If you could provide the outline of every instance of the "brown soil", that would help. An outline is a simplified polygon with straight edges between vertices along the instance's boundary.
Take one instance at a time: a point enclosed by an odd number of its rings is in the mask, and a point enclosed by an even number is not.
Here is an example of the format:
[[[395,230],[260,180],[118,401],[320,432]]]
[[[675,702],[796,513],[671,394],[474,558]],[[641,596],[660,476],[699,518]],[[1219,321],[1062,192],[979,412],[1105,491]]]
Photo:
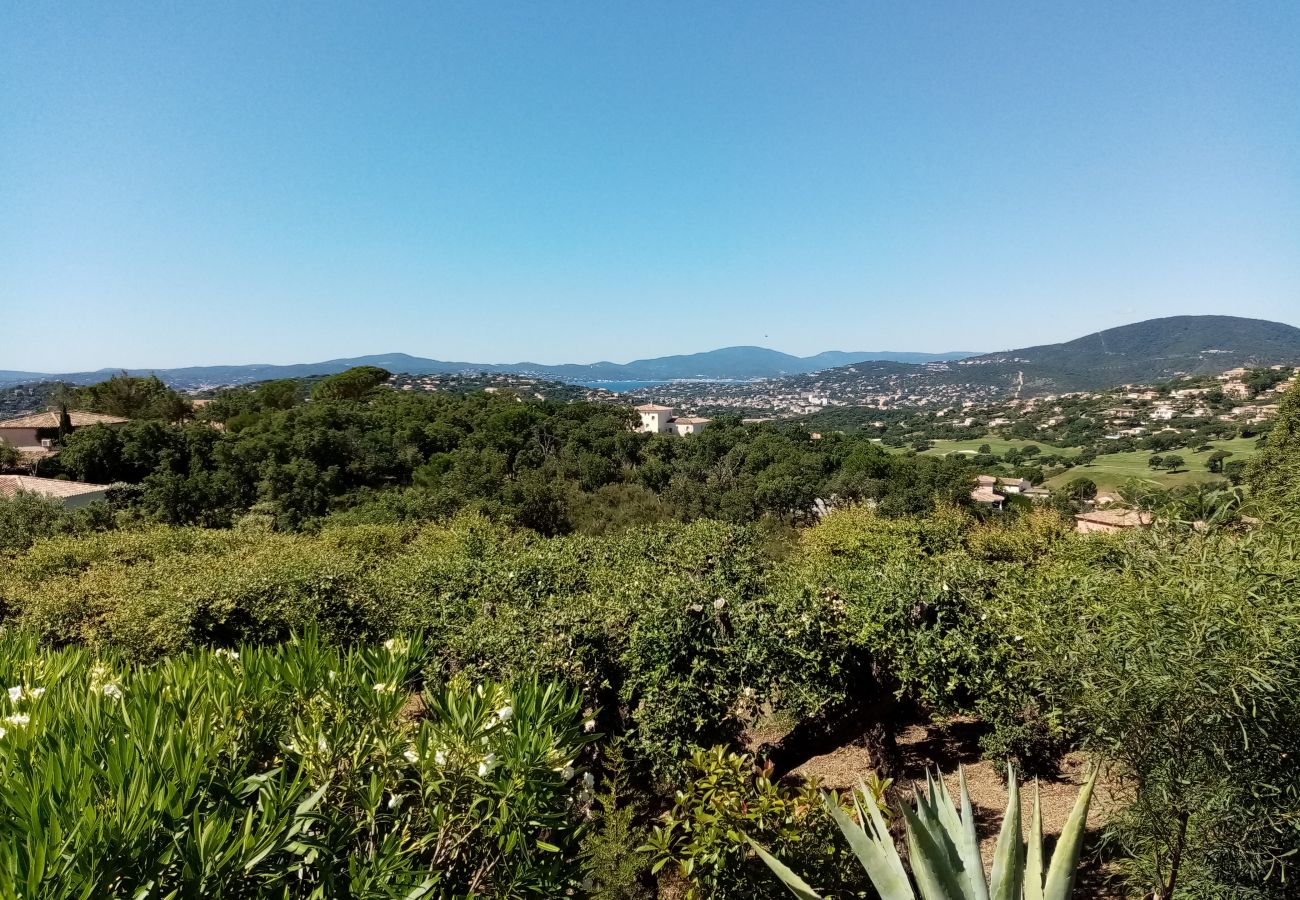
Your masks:
[[[893,789],[900,794],[893,802],[910,801],[916,783],[924,788],[926,772],[942,771],[946,786],[955,799],[958,794],[958,766],[964,770],[981,840],[981,850],[986,866],[990,865],[1007,796],[1001,768],[981,759],[978,745],[979,723],[967,718],[956,718],[942,723],[914,724],[905,729],[898,738],[903,773]],[[1079,787],[1088,773],[1090,761],[1085,753],[1071,753],[1062,760],[1059,778],[1038,781],[1043,830],[1051,853],[1052,839],[1059,834],[1076,801]],[[855,786],[873,767],[866,749],[850,745],[812,759],[795,770],[791,776],[817,779],[824,787],[845,790]],[[1094,842],[1101,827],[1123,803],[1119,781],[1103,770],[1094,792],[1088,815],[1089,842]],[[1074,896],[1099,898],[1123,896],[1107,886],[1105,872],[1090,872],[1081,879]],[[1021,810],[1026,836],[1033,805],[1033,786],[1026,783],[1021,790]]]

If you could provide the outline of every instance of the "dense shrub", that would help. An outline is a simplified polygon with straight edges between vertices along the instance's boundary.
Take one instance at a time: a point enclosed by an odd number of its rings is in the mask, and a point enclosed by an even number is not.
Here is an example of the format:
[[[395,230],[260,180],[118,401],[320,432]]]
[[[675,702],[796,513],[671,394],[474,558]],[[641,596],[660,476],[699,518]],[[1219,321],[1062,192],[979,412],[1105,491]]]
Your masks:
[[[771,872],[750,853],[746,837],[775,848],[783,860],[794,861],[819,884],[831,889],[837,896],[866,889],[866,880],[847,847],[832,838],[838,830],[821,801],[820,790],[814,782],[793,786],[773,780],[771,769],[757,764],[753,757],[716,747],[694,752],[686,770],[687,781],[677,793],[674,803],[653,829],[646,844],[656,872],[666,867],[689,884],[687,895],[692,900],[734,900],[786,896],[785,890]]]
[[[146,668],[84,650],[40,652],[33,641],[12,632],[0,636],[0,680],[9,687],[0,739],[0,893],[7,897],[203,896],[208,897],[553,897],[572,889],[580,879],[576,856],[594,781],[581,770],[586,743],[579,700],[558,686],[536,682],[430,685],[413,705],[421,646],[418,640],[339,652],[311,638],[278,647],[180,654]]]

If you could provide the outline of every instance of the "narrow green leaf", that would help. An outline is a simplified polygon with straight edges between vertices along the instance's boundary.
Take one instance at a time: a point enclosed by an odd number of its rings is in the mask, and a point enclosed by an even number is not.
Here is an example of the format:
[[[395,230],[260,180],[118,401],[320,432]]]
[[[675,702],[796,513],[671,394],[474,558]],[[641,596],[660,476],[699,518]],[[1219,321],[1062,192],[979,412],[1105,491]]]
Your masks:
[[[907,804],[900,804],[907,826],[909,859],[916,882],[923,900],[961,900],[968,897],[963,878],[952,866],[952,853],[938,841],[937,834],[926,827],[919,814],[923,807],[918,803],[918,812],[914,812]],[[935,827],[941,835],[942,830],[935,821]]]
[[[886,831],[884,838],[871,837],[846,815],[832,796],[823,795],[823,801],[827,809],[840,828],[879,894],[888,900],[915,900],[911,884],[900,864],[897,869],[892,865],[882,844],[887,841],[889,852],[893,852],[893,842]]]
[[[959,765],[958,770],[960,790],[961,818],[958,846],[974,900],[989,900],[989,891],[985,879],[972,806],[964,773],[964,768]]]
[[[1022,862],[1022,837],[1019,788],[1015,768],[1008,765],[1008,798],[994,856],[991,877],[991,900],[1021,900],[1021,890],[1023,873]]]
[[[1087,812],[1098,775],[1099,767],[1095,767],[1081,790],[1075,805],[1062,831],[1053,854],[1043,893],[1043,900],[1068,900],[1072,891],[1086,828]]]
[[[752,847],[759,857],[790,891],[793,895],[801,900],[822,900],[822,898],[795,873],[751,839],[747,838],[748,843]]]
[[[1037,780],[1035,780],[1033,809],[1030,825],[1030,832],[1023,886],[1023,900],[1043,900],[1044,873],[1043,854],[1043,840],[1039,789]]]

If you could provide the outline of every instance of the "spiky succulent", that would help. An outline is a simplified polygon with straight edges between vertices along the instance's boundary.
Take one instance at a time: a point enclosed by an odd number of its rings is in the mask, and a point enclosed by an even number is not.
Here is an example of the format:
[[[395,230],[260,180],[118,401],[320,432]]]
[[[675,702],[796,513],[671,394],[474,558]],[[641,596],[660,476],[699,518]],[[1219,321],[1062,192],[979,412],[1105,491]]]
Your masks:
[[[1044,873],[1042,824],[1036,787],[1027,851],[1022,839],[1019,789],[1013,769],[1008,776],[1009,795],[990,875],[986,880],[964,771],[959,770],[960,807],[955,806],[941,778],[927,777],[926,789],[915,791],[915,809],[902,803],[911,878],[903,864],[881,812],[864,784],[852,795],[858,821],[847,815],[835,795],[823,796],[826,805],[883,900],[922,900],[1067,900],[1072,890],[1089,806],[1097,775],[1095,769],[1081,790],[1073,810],[1062,831],[1048,869]],[[751,840],[755,852],[799,900],[821,900],[820,896],[791,869]]]

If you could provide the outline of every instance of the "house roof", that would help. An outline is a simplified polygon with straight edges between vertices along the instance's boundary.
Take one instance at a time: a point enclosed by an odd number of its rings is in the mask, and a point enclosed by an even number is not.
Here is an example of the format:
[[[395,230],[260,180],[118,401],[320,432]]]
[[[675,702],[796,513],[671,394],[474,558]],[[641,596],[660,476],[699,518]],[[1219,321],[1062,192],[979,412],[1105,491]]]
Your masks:
[[[108,485],[93,484],[34,476],[18,475],[0,475],[0,496],[12,497],[21,492],[37,493],[48,497],[63,498],[108,490]]]
[[[697,424],[707,424],[711,419],[701,417],[683,416],[679,416],[671,420],[675,423],[688,425]]]
[[[0,428],[58,428],[60,416],[58,411],[51,410],[7,420],[0,421]],[[92,412],[69,410],[69,418],[73,427],[82,427],[97,424],[123,424],[129,421],[125,418]]]
[[[639,412],[671,412],[673,407],[651,404],[646,404],[635,407],[635,410]]]
[[[997,493],[989,487],[982,486],[971,492],[971,499],[976,502],[989,503],[993,503],[1001,501],[1005,499],[1003,495]]]
[[[1150,513],[1130,509],[1118,510],[1106,509],[1108,510],[1095,510],[1075,515],[1076,520],[1115,527],[1124,528],[1150,525],[1154,520]]]

